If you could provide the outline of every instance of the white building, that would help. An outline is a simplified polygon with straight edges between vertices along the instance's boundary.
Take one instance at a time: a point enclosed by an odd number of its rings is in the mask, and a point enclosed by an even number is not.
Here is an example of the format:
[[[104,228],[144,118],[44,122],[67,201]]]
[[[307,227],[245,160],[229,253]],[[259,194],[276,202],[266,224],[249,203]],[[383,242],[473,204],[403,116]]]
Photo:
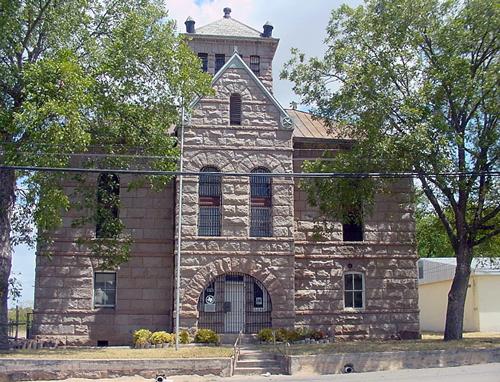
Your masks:
[[[472,270],[469,282],[464,315],[464,331],[470,331],[491,332],[500,331],[500,258],[474,258],[471,266]],[[440,332],[444,331],[447,305],[447,298],[455,272],[456,258],[426,258],[418,260],[420,322],[421,330]]]

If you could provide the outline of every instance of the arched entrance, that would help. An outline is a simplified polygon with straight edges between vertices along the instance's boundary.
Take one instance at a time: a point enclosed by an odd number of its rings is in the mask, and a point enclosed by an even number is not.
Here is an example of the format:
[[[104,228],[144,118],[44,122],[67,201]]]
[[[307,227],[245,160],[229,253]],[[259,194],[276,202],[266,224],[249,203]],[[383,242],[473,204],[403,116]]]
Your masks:
[[[198,301],[198,309],[199,315],[198,328],[204,328],[211,329],[219,333],[238,333],[241,329],[245,333],[256,333],[262,329],[267,328],[272,326],[271,317],[272,308],[271,299],[268,292],[261,282],[249,275],[240,273],[227,273],[217,277],[209,283],[201,294]]]

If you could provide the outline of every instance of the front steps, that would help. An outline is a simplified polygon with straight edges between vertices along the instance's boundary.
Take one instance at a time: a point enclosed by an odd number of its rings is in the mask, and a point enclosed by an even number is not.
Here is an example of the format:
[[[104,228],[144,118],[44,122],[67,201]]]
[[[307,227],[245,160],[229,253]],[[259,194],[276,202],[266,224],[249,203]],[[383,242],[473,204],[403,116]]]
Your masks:
[[[234,375],[251,375],[274,374],[282,374],[281,361],[273,354],[269,353],[265,353],[259,350],[252,348],[241,347],[240,355],[234,369]]]

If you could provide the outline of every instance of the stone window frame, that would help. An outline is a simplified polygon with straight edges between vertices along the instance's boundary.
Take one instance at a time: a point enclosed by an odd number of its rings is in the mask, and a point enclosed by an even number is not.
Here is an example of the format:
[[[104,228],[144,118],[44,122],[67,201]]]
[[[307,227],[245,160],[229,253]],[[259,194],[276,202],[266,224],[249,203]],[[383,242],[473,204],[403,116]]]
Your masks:
[[[357,271],[349,271],[344,273],[342,278],[343,296],[343,305],[345,311],[364,311],[366,307],[366,302],[365,298],[366,294],[366,280],[365,273]],[[346,301],[345,297],[347,291],[352,293],[357,292],[362,292],[362,307],[353,307],[355,306],[350,307],[346,306]],[[346,290],[345,285],[346,276],[351,275],[361,275],[362,283],[362,289],[355,289],[353,281],[353,289]],[[354,297],[353,299],[353,306],[354,304]]]
[[[93,309],[98,310],[98,309],[107,308],[115,309],[117,304],[117,290],[118,292],[117,283],[117,272],[115,271],[94,271],[92,280],[93,286],[92,291],[93,289],[92,298],[92,303]],[[96,304],[95,300],[96,288],[96,278],[97,274],[110,274],[114,275],[114,304]]]

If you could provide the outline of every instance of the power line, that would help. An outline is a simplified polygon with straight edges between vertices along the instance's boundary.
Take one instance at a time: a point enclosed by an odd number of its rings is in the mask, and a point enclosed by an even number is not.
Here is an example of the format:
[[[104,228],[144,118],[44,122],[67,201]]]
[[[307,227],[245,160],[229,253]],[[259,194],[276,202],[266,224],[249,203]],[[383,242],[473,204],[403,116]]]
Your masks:
[[[500,177],[500,171],[478,172],[454,172],[432,173],[402,172],[359,172],[345,173],[341,172],[325,173],[297,173],[293,172],[287,173],[281,173],[277,172],[273,173],[221,172],[180,171],[146,170],[118,169],[75,168],[40,167],[34,166],[18,166],[0,165],[0,169],[26,171],[55,172],[84,173],[108,173],[157,176],[198,176],[203,175],[239,177],[280,177],[303,178],[415,178],[423,175],[428,176],[456,177],[465,176],[479,176],[483,175],[495,177]]]

